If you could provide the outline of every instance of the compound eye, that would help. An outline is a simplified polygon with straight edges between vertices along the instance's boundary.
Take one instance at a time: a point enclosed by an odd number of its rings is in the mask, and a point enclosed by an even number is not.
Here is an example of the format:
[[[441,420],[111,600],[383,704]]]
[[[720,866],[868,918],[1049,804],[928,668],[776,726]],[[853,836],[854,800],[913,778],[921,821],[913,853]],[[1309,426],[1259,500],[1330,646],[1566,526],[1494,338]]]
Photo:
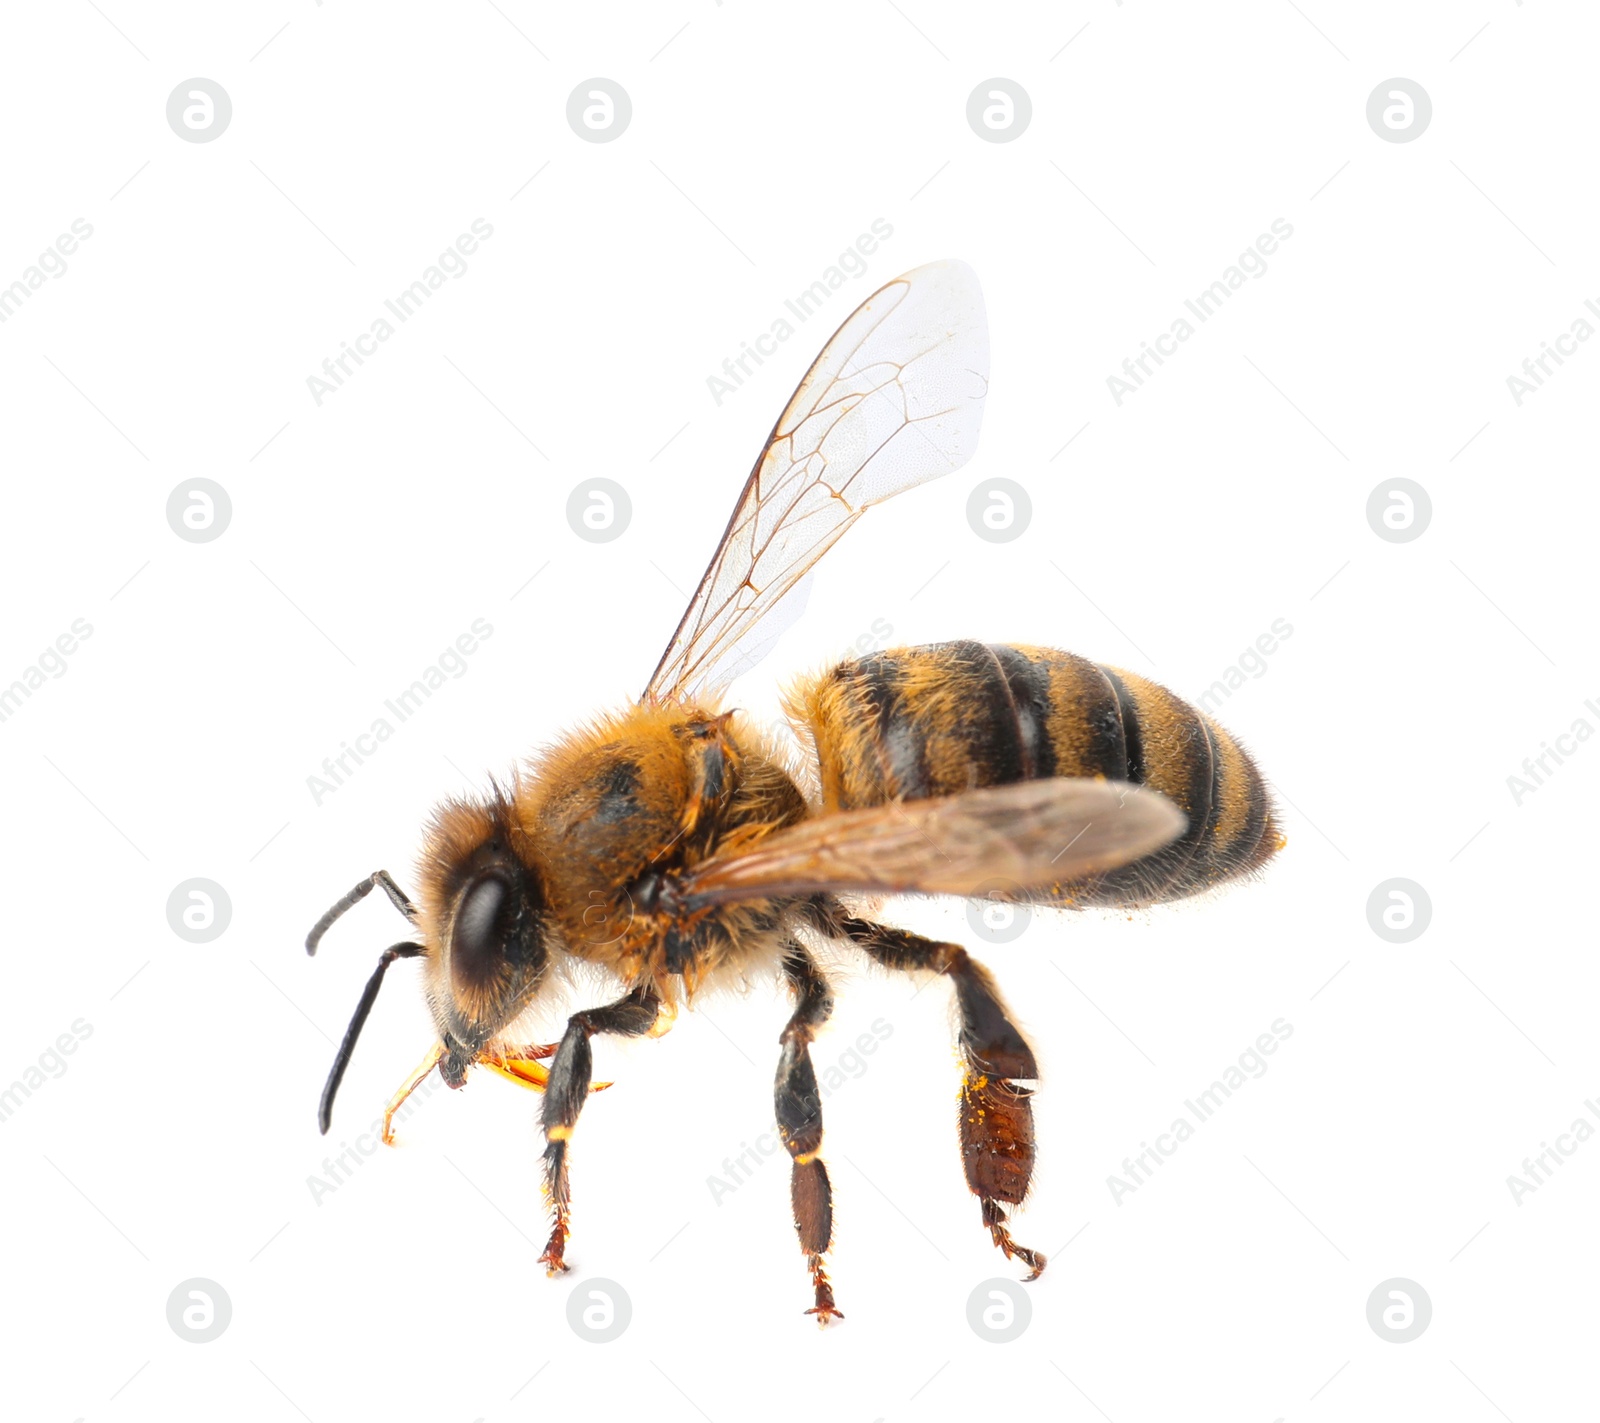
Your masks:
[[[512,887],[500,873],[490,872],[480,876],[465,890],[455,917],[451,942],[452,971],[458,980],[468,984],[481,985],[490,979],[504,958],[513,903]]]

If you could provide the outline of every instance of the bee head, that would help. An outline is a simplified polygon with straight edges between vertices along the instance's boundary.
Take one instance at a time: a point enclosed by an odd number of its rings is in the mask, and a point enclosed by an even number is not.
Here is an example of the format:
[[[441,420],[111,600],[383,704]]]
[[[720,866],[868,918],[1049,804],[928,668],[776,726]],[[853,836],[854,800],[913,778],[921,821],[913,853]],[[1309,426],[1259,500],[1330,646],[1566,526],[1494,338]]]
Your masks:
[[[422,871],[420,918],[427,950],[425,965],[427,997],[446,1050],[440,1070],[449,1086],[459,1087],[484,1046],[519,1015],[536,993],[547,972],[546,905],[541,877],[528,859],[526,843],[509,797],[497,794],[488,802],[450,802],[436,812]]]

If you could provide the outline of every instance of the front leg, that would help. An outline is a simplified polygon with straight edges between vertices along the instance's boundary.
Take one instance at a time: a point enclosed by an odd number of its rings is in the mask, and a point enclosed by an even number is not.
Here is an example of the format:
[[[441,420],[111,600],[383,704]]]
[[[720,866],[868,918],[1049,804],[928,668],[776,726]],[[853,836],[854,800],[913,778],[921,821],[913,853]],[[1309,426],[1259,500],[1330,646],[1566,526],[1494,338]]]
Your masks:
[[[598,1032],[632,1037],[648,1034],[655,1025],[661,1005],[652,986],[642,985],[614,1003],[573,1015],[552,1060],[542,1108],[542,1123],[547,1144],[543,1156],[545,1189],[553,1215],[553,1229],[541,1260],[550,1276],[567,1270],[564,1254],[570,1224],[570,1197],[567,1158],[571,1134],[590,1089],[593,1056],[588,1039]]]

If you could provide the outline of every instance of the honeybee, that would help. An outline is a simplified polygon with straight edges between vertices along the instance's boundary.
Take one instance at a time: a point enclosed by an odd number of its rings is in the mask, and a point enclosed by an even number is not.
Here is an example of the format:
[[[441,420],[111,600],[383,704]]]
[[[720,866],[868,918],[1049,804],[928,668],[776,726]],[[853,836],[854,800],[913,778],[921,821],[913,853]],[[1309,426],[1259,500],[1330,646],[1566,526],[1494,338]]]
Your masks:
[[[950,260],[910,270],[867,297],[831,338],[783,410],[745,485],[705,574],[637,704],[596,716],[480,798],[447,800],[432,815],[413,902],[382,869],[355,885],[310,931],[308,953],[351,905],[381,887],[415,932],[382,953],[340,1046],[319,1105],[321,1129],[389,965],[417,956],[438,1039],[387,1106],[384,1140],[400,1103],[434,1069],[452,1089],[482,1065],[542,1092],[543,1176],[552,1228],[541,1260],[552,1275],[567,1269],[572,1137],[592,1082],[591,1037],[658,1035],[703,990],[769,970],[789,986],[795,1008],[779,1035],[774,1115],[791,1163],[792,1212],[820,1324],[841,1316],[826,1269],[834,1216],[811,1043],[828,1018],[834,995],[812,948],[820,941],[856,948],[881,967],[948,978],[960,1013],[959,1147],[966,1178],[994,1245],[1038,1276],[1047,1257],[1013,1239],[1011,1217],[1028,1193],[1035,1152],[1031,1097],[1039,1069],[987,969],[964,950],[861,917],[859,898],[894,893],[998,897],[1053,906],[1141,906],[1189,895],[1258,869],[1280,846],[1273,806],[1250,756],[1206,715],[1151,681],[1056,650],[961,641],[872,652],[801,681],[785,693],[784,709],[808,764],[719,698],[730,681],[756,663],[801,604],[808,570],[871,507],[966,464],[976,446],[987,388],[988,342],[982,293],[970,267]],[[557,1044],[535,1041],[541,996],[574,960],[614,977],[615,999],[571,1015]]]

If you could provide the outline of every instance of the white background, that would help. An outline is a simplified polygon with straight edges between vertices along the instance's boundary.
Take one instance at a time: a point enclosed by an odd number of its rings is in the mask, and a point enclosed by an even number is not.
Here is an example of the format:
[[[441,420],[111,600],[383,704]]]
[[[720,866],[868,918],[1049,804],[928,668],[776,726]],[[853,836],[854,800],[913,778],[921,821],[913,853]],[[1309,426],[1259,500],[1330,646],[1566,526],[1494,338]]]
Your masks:
[[[7,481],[0,684],[82,617],[94,633],[0,730],[10,926],[0,1085],[22,1075],[79,1018],[93,1033],[0,1128],[5,1188],[4,1411],[24,1419],[527,1419],[561,1416],[1117,1419],[1546,1418],[1593,1414],[1596,1141],[1518,1203],[1506,1181],[1600,1094],[1586,882],[1599,747],[1590,740],[1518,805],[1506,781],[1600,696],[1591,622],[1594,342],[1518,406],[1505,381],[1599,297],[1593,171],[1595,15],[1578,3],[1359,4],[755,5],[146,5],[10,8],[6,15],[4,284],[82,217],[94,234],[0,329]],[[405,926],[377,895],[306,959],[303,933],[336,896],[380,864],[409,884],[426,811],[644,683],[778,408],[834,324],[884,279],[944,255],[973,264],[989,302],[993,389],[975,462],[871,515],[826,559],[807,615],[733,700],[769,718],[783,678],[828,664],[882,618],[904,644],[961,636],[1065,646],[1198,696],[1280,617],[1294,633],[1219,711],[1279,789],[1290,844],[1262,882],[1145,916],[1039,916],[1015,944],[982,950],[1041,1052],[1040,1172],[1017,1236],[1052,1254],[1021,1339],[987,1343],[966,1322],[971,1291],[1019,1271],[990,1248],[958,1169],[947,991],[850,967],[816,1061],[828,1068],[879,1018],[893,1034],[824,1107],[839,1218],[832,1267],[845,1324],[816,1330],[779,1159],[717,1203],[707,1180],[767,1127],[784,998],[767,985],[705,1006],[659,1043],[597,1042],[597,1071],[618,1084],[588,1105],[575,1141],[573,1275],[544,1279],[535,1099],[488,1075],[428,1098],[386,1150],[318,1201],[307,1182],[366,1127],[430,1038],[412,964],[392,972],[323,1140],[313,1110],[336,1041],[376,956]],[[705,380],[879,217],[895,229],[862,276],[720,407]],[[1120,407],[1105,381],[1280,217],[1295,229],[1268,267]],[[305,382],[478,217],[494,226],[468,267],[319,407]],[[306,781],[478,617],[494,628],[468,667],[320,806]],[[1149,1181],[1118,1204],[1106,1182],[1279,1017],[1294,1035]],[[565,122],[567,94],[594,75],[629,91],[633,123],[615,143],[583,143]],[[1030,92],[1033,123],[1014,143],[981,142],[964,117],[969,92],[998,75]],[[194,75],[226,88],[234,117],[214,143],[180,142],[164,118],[168,93]],[[233,521],[215,543],[185,543],[166,524],[168,493],[200,475],[229,491]],[[222,938],[196,946],[168,928],[167,895],[195,875],[224,885],[234,912]],[[1368,93],[1395,75],[1427,89],[1434,118],[1414,143],[1383,142],[1366,123]],[[1366,523],[1368,494],[1397,475],[1429,490],[1433,522],[1413,543],[1386,543]],[[612,1345],[583,1342],[567,1325],[568,1295],[597,1276],[627,1290],[633,1323]],[[565,500],[592,475],[630,491],[633,524],[606,546],[573,535]],[[1373,1287],[1398,1275],[1426,1289],[1434,1318],[1414,1343],[1380,1339],[1365,1318]],[[1033,524],[1010,545],[975,538],[965,501],[995,475],[1030,492]],[[191,1276],[225,1288],[233,1322],[209,1345],[176,1336],[165,1300]],[[1431,897],[1428,931],[1398,946],[1368,927],[1368,894],[1400,875]],[[900,924],[973,942],[958,904],[890,906]]]

